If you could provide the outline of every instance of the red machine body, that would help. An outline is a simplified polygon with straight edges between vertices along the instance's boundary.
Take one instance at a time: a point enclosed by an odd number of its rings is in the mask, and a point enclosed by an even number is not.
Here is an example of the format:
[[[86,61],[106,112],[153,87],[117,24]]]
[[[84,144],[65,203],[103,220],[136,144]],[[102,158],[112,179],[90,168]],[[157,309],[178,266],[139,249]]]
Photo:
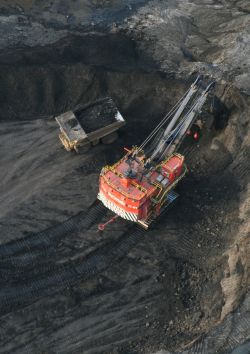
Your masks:
[[[147,228],[151,221],[160,214],[162,206],[165,206],[168,194],[176,184],[186,173],[186,168],[184,164],[184,157],[179,154],[174,154],[162,162],[155,168],[147,172],[147,175],[143,174],[143,163],[140,161],[134,161],[131,167],[135,173],[136,177],[132,178],[126,177],[126,172],[128,168],[127,162],[128,154],[114,165],[104,167],[100,176],[100,187],[98,197],[104,205],[118,215],[125,219],[140,223],[143,226]]]

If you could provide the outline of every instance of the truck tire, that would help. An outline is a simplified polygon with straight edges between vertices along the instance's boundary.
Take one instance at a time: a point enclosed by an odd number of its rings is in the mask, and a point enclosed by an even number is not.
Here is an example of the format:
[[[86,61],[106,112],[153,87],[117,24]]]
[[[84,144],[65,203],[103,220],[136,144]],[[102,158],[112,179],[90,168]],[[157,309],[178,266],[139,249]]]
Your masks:
[[[83,154],[87,152],[88,152],[88,149],[89,151],[91,145],[89,144],[91,143],[88,143],[83,146],[76,146],[74,147],[75,151],[79,154]]]
[[[102,138],[101,141],[104,144],[110,144],[114,142],[118,137],[118,133],[116,132],[114,132]]]

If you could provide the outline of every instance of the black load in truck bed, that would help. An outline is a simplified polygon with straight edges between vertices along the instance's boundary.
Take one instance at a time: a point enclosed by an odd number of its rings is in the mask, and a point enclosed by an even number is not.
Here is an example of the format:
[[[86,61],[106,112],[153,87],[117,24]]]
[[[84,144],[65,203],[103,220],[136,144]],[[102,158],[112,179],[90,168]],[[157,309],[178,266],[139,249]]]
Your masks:
[[[74,111],[75,115],[79,122],[82,127],[87,134],[103,127],[111,124],[117,121],[117,115],[119,112],[116,106],[111,98],[104,98],[87,105],[83,106],[82,108],[78,108]]]

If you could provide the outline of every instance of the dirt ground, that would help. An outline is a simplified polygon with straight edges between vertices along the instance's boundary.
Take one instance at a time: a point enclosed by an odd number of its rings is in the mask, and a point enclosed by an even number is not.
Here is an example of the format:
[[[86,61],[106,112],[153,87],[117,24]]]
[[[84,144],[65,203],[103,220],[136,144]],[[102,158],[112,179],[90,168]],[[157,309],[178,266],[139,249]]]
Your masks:
[[[0,55],[0,159],[1,163],[0,176],[0,317],[0,353],[86,353],[133,354],[137,353],[234,354],[249,353],[250,316],[249,277],[250,196],[249,183],[250,162],[249,95],[249,5],[247,1],[138,1],[54,1],[20,1],[0,1],[0,46],[2,51]],[[203,73],[207,80],[216,80],[216,98],[211,97],[201,116],[204,123],[201,140],[197,144],[187,139],[181,149],[185,156],[190,173],[178,188],[179,200],[150,231],[146,232],[122,220],[113,225],[102,234],[97,232],[97,224],[111,215],[96,202],[99,172],[104,165],[116,161],[123,153],[123,147],[140,143],[191,84],[198,73]],[[101,97],[111,96],[128,123],[121,130],[119,140],[110,146],[100,145],[81,155],[66,152],[60,144],[54,115]]]

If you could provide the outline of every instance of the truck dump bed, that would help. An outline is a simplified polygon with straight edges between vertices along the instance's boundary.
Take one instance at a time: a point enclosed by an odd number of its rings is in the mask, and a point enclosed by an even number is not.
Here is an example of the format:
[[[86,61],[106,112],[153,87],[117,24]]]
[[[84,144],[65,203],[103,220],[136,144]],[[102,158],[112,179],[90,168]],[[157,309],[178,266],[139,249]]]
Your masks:
[[[64,133],[69,140],[70,141],[78,140],[76,141],[78,141],[86,138],[87,136],[85,132],[81,126],[75,115],[72,111],[69,111],[55,118],[60,126],[60,128]]]
[[[96,101],[83,106],[79,106],[73,111],[69,111],[60,115],[55,118],[60,127],[60,132],[59,137],[65,148],[69,151],[74,149],[77,151],[80,146],[84,146],[91,143],[95,144],[99,142],[100,139],[113,133],[123,125],[125,124],[125,121],[118,110],[112,99],[108,97]]]
[[[74,111],[75,115],[83,129],[88,134],[94,131],[102,128],[118,121],[125,122],[118,110],[116,106],[111,98],[105,98],[92,103],[87,105]]]

